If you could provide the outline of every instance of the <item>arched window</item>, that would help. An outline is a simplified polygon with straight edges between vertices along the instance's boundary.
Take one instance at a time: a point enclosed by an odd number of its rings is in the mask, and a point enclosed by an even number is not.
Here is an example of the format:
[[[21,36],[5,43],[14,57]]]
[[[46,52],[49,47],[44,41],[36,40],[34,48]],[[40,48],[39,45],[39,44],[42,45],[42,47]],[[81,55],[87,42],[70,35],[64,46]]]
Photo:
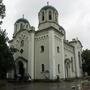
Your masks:
[[[42,64],[42,72],[44,72],[45,68],[44,69],[44,64]]]
[[[57,46],[57,53],[61,52],[60,51],[59,46]]]
[[[44,10],[42,13],[42,21],[44,21]]]
[[[19,46],[24,46],[24,40],[21,40],[21,45]]]
[[[21,22],[20,27],[21,30],[23,28],[23,24]]]
[[[49,20],[52,20],[52,13],[53,12],[49,11]]]
[[[60,73],[60,64],[58,64],[58,73]]]
[[[28,25],[26,25],[26,28],[28,28]]]
[[[44,46],[42,44],[41,48],[41,52],[44,52]]]
[[[57,23],[57,20],[58,16],[57,18],[57,13],[55,13],[55,20]]]

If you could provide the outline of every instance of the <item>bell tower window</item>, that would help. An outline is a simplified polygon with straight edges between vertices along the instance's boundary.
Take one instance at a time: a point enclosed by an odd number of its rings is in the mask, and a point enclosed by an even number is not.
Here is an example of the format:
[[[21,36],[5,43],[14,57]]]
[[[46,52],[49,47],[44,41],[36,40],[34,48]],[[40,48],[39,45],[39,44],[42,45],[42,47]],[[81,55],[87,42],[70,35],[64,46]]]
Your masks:
[[[57,23],[57,14],[55,12],[55,20]]]
[[[44,10],[42,13],[42,21],[44,21]]]
[[[52,20],[52,13],[53,12],[49,11],[49,20]]]
[[[23,27],[23,24],[21,22],[20,29],[24,28]]]

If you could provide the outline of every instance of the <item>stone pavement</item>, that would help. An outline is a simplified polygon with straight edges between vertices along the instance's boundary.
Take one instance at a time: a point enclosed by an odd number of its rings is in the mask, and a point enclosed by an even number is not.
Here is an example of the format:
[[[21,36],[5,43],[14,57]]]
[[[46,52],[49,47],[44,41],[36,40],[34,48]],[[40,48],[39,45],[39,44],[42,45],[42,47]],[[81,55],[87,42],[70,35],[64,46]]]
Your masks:
[[[63,82],[34,82],[32,83],[33,82],[29,83],[25,84],[27,83],[23,83],[15,84],[16,83],[13,84],[9,83],[8,86],[8,90],[72,90],[72,86],[76,86],[79,82],[67,82],[61,81]]]

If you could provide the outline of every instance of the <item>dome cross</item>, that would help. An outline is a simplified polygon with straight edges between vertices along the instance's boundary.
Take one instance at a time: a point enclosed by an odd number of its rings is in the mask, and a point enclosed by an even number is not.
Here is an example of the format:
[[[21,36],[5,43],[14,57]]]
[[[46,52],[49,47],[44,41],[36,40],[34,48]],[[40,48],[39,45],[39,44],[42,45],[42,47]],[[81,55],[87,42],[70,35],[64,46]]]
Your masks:
[[[49,1],[48,0],[47,5],[49,5]]]
[[[22,16],[24,20],[24,13]]]

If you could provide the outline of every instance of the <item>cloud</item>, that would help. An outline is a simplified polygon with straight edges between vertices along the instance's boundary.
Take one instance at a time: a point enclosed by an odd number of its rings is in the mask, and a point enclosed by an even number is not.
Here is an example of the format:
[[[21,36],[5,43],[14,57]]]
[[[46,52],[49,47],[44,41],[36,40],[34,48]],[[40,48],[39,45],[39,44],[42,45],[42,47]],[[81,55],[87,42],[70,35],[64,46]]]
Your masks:
[[[90,50],[90,40],[89,42],[90,34],[89,36],[90,30],[90,0],[48,0],[51,3],[49,4],[53,6],[58,10],[59,14],[59,21],[60,25],[62,25],[65,29],[67,37],[67,39],[71,40],[73,38],[78,37],[81,41],[84,47],[85,48],[89,48]],[[9,38],[11,39],[13,34],[14,28],[14,24],[17,19],[21,18],[24,13],[25,17],[25,18],[29,20],[30,24],[36,27],[37,30],[38,22],[38,13],[41,8],[46,5],[47,1],[47,0],[4,0],[4,2],[6,6],[6,18],[4,19],[3,28],[6,28],[8,33]]]

